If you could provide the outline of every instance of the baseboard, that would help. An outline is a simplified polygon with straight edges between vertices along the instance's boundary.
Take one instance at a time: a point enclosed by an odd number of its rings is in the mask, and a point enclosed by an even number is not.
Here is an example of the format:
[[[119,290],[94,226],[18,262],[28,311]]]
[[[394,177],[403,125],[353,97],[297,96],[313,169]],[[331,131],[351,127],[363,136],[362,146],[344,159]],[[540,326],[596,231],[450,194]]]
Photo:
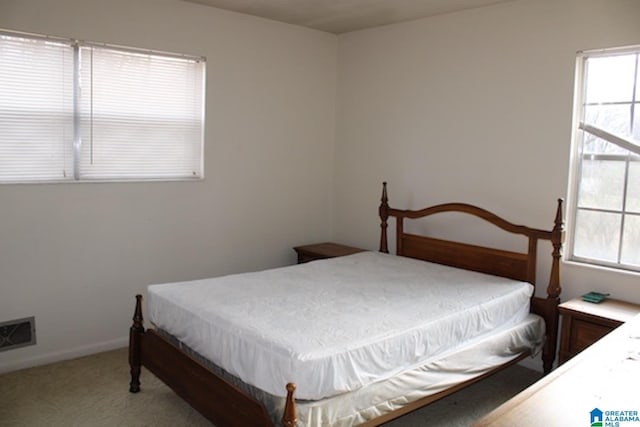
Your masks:
[[[90,355],[102,352],[113,350],[127,346],[129,338],[125,337],[113,340],[79,347],[73,349],[49,353],[30,358],[23,359],[6,363],[0,363],[0,374],[62,361]]]

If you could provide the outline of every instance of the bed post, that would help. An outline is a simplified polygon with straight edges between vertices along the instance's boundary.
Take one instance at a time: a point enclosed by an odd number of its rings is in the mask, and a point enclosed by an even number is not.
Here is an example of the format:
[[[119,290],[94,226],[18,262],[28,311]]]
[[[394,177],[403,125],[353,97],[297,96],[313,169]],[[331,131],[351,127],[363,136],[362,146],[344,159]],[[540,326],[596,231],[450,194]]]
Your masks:
[[[551,371],[557,347],[558,323],[559,314],[558,307],[560,300],[561,287],[560,280],[560,262],[564,240],[564,225],[562,208],[563,204],[563,199],[558,199],[558,205],[555,220],[555,224],[551,234],[551,240],[553,247],[553,258],[549,284],[547,288],[546,326],[547,337],[542,356],[543,360],[543,367],[545,375]]]
[[[282,427],[295,427],[297,423],[297,418],[295,402],[293,395],[296,388],[295,384],[291,383],[286,384],[287,393],[286,400],[282,420]]]
[[[383,181],[383,187],[380,207],[379,208],[379,214],[381,221],[381,231],[380,244],[379,251],[385,253],[389,253],[388,249],[387,236],[387,229],[388,225],[387,221],[389,216],[389,209],[387,193],[387,183]]]
[[[553,247],[553,251],[552,255],[553,259],[550,281],[547,291],[548,296],[551,297],[558,298],[561,292],[560,278],[559,273],[559,265],[562,254],[562,248],[564,241],[564,224],[562,207],[563,205],[563,199],[558,199],[558,205],[556,214],[555,223],[552,233],[551,239]]]
[[[141,357],[141,344],[144,331],[141,301],[143,296],[139,294],[136,297],[136,302],[132,325],[130,329],[129,354],[129,359],[131,379],[130,386],[130,392],[135,393],[140,391]]]

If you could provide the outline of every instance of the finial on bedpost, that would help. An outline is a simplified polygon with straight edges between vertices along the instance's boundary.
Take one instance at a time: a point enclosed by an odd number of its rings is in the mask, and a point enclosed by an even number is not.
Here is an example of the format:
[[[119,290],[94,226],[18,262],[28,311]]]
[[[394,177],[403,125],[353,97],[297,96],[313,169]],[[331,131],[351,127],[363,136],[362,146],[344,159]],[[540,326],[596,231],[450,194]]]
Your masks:
[[[297,423],[297,418],[295,402],[293,395],[296,388],[296,385],[292,383],[288,383],[286,386],[287,392],[286,400],[282,420],[282,427],[295,427]]]
[[[553,247],[553,254],[552,252],[553,261],[547,294],[549,298],[555,298],[559,297],[561,290],[559,269],[560,265],[560,260],[563,251],[564,235],[563,204],[563,199],[559,197],[554,226],[552,231],[551,240]]]
[[[134,312],[132,329],[134,329],[138,332],[144,330],[143,325],[143,320],[141,304],[142,299],[142,295],[138,294],[136,297],[136,303]]]
[[[135,393],[140,391],[141,356],[141,340],[144,333],[142,310],[141,303],[142,295],[138,294],[136,297],[136,302],[133,319],[133,323],[130,329],[129,354],[130,373],[131,377],[130,388],[130,392]]]
[[[381,221],[381,232],[379,252],[388,253],[387,234],[387,230],[388,224],[387,222],[389,215],[388,211],[389,209],[387,191],[387,183],[383,181],[383,187],[380,207],[379,208],[379,214]]]

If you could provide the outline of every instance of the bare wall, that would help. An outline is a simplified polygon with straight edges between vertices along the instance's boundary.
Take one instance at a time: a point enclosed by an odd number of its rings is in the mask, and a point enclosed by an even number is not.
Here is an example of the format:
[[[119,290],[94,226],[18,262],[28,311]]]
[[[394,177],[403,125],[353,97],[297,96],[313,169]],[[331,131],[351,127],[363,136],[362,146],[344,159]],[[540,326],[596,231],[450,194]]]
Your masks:
[[[577,50],[640,43],[640,3],[635,0],[525,0],[346,34],[341,37],[173,0],[0,0],[0,28],[20,30],[202,55],[208,57],[206,154],[206,180],[197,183],[0,185],[0,320],[37,315],[38,345],[0,354],[0,371],[125,345],[133,295],[152,283],[190,279],[277,266],[294,262],[291,245],[329,239],[375,249],[378,237],[377,208],[381,181],[389,180],[392,205],[417,208],[426,203],[459,200],[487,207],[509,219],[542,228],[551,227],[556,197],[566,197],[567,189],[575,56]],[[638,276],[563,264],[565,298],[595,289],[609,291],[618,297],[640,302]]]
[[[337,39],[334,35],[174,0],[0,0],[0,28],[207,56],[207,84],[205,160],[206,180],[198,182],[0,185],[0,321],[35,315],[38,345],[0,353],[0,372],[125,345],[136,293],[143,292],[148,284],[200,278],[294,263],[293,245],[332,238],[332,177],[335,107]]]
[[[576,51],[587,49],[640,44],[640,3],[636,0],[521,0],[493,6],[345,34],[339,37],[337,127],[334,182],[334,224],[336,240],[373,249],[377,247],[377,210],[382,180],[388,180],[391,205],[398,208],[420,208],[430,204],[454,201],[469,202],[492,210],[510,220],[539,228],[549,229],[553,226],[556,198],[567,196]],[[563,263],[562,272],[565,299],[593,290],[607,291],[619,298],[640,302],[640,288],[637,274],[625,274]],[[544,261],[550,260],[551,246],[540,250]],[[444,230],[454,234],[466,229],[441,225]],[[538,277],[549,272],[543,264]]]

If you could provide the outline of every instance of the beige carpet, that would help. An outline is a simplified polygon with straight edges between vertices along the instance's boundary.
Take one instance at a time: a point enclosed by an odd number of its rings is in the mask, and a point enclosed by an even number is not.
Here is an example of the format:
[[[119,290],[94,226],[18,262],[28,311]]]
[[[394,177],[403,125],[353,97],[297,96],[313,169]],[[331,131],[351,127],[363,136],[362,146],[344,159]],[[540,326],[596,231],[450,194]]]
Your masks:
[[[0,375],[0,426],[52,427],[57,426],[152,426],[156,427],[173,426],[211,426],[211,424],[143,368],[141,393],[135,394],[128,393],[129,374],[126,348],[50,365]],[[443,426],[466,426],[538,379],[541,374],[519,366],[514,366],[482,382],[420,410],[386,425],[396,427]]]

